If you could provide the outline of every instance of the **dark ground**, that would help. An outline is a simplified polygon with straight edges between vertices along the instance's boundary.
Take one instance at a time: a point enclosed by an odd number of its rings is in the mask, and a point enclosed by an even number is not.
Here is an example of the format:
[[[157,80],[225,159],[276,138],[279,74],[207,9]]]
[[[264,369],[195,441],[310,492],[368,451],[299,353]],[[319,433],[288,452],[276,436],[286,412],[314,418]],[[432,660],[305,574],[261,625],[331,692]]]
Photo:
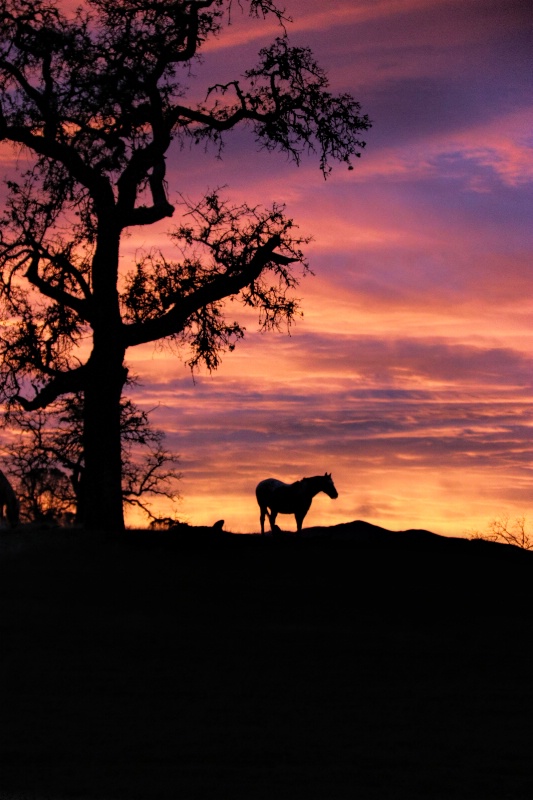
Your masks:
[[[169,533],[130,533],[111,539],[72,532],[1,533],[0,632],[2,674],[0,800],[195,800],[212,799],[304,800],[530,800],[533,796],[532,555],[500,545],[444,540],[424,532],[391,533],[359,523],[307,531],[305,537],[238,537],[199,528]]]

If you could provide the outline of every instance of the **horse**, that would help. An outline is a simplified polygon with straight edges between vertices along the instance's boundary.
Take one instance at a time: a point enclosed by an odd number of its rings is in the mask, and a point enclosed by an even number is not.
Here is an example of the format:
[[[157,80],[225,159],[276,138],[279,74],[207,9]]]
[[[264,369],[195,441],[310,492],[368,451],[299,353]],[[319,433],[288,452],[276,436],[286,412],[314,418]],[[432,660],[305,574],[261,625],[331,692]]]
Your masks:
[[[4,473],[0,469],[0,526],[3,527],[6,517],[10,527],[16,527],[19,522],[19,502],[11,485]]]
[[[323,492],[333,499],[338,498],[338,493],[334,485],[331,474],[326,474],[302,479],[291,484],[286,483],[274,478],[269,478],[262,481],[256,486],[256,496],[260,509],[261,534],[265,534],[264,527],[265,518],[268,514],[271,529],[274,533],[276,527],[275,522],[278,513],[287,514],[294,514],[297,526],[297,532],[301,533],[303,521],[311,506],[312,500],[317,493]]]

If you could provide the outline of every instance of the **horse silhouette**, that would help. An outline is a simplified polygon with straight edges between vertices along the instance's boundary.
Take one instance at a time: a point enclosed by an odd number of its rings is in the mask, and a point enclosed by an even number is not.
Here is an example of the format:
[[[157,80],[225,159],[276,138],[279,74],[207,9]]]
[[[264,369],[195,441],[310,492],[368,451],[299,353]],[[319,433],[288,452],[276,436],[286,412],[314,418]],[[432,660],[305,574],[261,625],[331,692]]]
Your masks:
[[[268,516],[271,530],[274,532],[277,527],[275,523],[278,514],[294,514],[297,526],[297,531],[301,532],[303,521],[311,506],[312,500],[317,493],[323,492],[333,499],[338,498],[338,493],[334,485],[331,474],[325,473],[325,475],[311,477],[289,484],[274,478],[269,478],[262,481],[256,486],[256,496],[260,509],[261,534],[265,534],[264,527],[265,517]]]
[[[4,525],[6,517],[10,527],[16,527],[19,522],[19,502],[11,485],[4,473],[0,469],[0,526]]]

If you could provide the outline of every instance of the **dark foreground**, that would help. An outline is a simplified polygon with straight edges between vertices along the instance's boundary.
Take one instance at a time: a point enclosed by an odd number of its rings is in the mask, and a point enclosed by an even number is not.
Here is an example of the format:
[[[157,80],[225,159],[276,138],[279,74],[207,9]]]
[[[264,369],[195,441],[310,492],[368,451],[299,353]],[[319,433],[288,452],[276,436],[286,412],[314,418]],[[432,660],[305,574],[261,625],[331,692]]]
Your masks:
[[[502,546],[440,539],[424,532],[392,533],[361,524],[307,532],[305,537],[239,537],[200,528],[167,534],[131,533],[112,539],[80,533],[1,534],[0,628],[2,664],[0,799],[32,800],[189,800],[246,798],[250,800],[399,800],[529,800],[533,796],[532,555]]]

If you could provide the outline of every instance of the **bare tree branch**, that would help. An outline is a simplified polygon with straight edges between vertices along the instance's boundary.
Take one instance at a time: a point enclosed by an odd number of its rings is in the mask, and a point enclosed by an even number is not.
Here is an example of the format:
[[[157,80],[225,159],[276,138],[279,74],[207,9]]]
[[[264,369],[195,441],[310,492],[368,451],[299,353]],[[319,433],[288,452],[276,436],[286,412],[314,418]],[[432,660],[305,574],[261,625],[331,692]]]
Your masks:
[[[33,399],[29,400],[21,395],[15,395],[13,399],[19,403],[25,411],[33,411],[45,408],[50,405],[61,396],[70,393],[76,393],[82,391],[85,387],[85,379],[87,371],[86,365],[63,373],[59,373],[54,376],[51,381],[38,391]]]

